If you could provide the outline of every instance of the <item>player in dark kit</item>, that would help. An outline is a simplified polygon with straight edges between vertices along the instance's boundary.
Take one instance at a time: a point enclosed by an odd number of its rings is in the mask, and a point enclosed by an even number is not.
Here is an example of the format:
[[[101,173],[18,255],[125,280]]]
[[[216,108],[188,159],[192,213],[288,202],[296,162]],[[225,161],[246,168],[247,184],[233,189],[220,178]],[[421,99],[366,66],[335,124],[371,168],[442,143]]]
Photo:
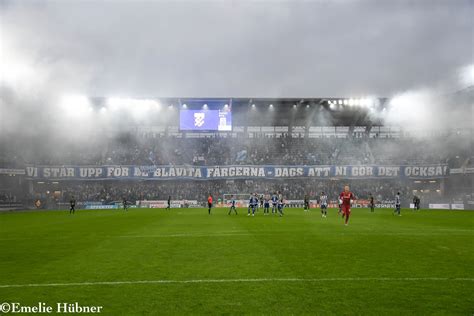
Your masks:
[[[248,216],[252,215],[253,217],[255,214],[255,212],[258,206],[258,200],[256,192],[255,194],[250,196],[248,210]],[[252,211],[252,213],[249,212]]]
[[[211,194],[210,193],[207,200],[208,202],[208,212],[209,216],[211,214],[211,210],[213,203],[213,199]]]
[[[74,197],[75,196],[73,196],[70,201],[70,214],[74,214],[75,213],[75,209],[76,201]]]
[[[355,198],[354,194],[349,190],[349,186],[346,185],[343,192],[339,195],[340,204],[342,204],[342,207],[343,217],[345,217],[345,225],[347,226],[351,211],[351,205],[353,202]]]
[[[304,211],[308,211],[310,209],[309,200],[309,196],[306,194],[304,197]]]
[[[375,203],[374,198],[372,194],[369,194],[369,206],[371,210],[371,212],[374,212],[375,207]]]
[[[123,209],[126,211],[128,211],[128,206],[126,198],[124,196],[123,201]]]
[[[231,199],[230,205],[231,204],[228,214],[229,215],[231,215],[231,212],[234,211],[237,216],[237,213],[235,205],[236,202],[234,197],[232,194]]]
[[[171,196],[169,196],[167,201],[167,205],[166,209],[169,210],[170,210],[171,200]]]
[[[419,197],[415,195],[413,198],[414,209],[415,211],[420,209],[420,199]]]

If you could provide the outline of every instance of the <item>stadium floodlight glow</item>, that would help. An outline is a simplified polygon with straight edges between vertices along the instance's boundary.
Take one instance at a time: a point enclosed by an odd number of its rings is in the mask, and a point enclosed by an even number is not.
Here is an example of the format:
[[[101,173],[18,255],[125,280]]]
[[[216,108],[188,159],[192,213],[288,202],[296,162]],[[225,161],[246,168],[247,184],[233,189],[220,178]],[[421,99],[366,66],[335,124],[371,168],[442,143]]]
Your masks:
[[[339,100],[338,103],[340,105],[344,104],[343,103],[343,100]]]
[[[295,109],[297,109],[297,105],[295,103],[293,106],[293,109],[297,110]]]
[[[203,107],[204,110],[207,110],[208,109],[208,105],[206,104],[204,104]]]
[[[120,110],[127,108],[127,106],[131,105],[132,101],[132,99],[126,98],[111,98],[107,99],[107,106],[111,109],[115,111]]]
[[[79,117],[87,114],[93,111],[92,105],[87,97],[83,95],[63,95],[60,100],[60,104],[66,115]]]
[[[354,104],[354,99],[350,98],[352,99],[349,99],[348,104],[349,106],[353,106]]]
[[[273,108],[273,104],[270,104],[269,107],[272,108]]]
[[[132,99],[132,105],[136,107],[140,107],[143,110],[157,110],[161,108],[161,104],[158,101],[149,99]]]
[[[108,98],[106,102],[107,106],[108,107],[113,110],[117,110],[121,107],[121,103],[120,98]]]
[[[159,110],[161,107],[161,103],[159,101],[153,100],[149,100],[147,101],[152,103],[151,104],[154,108],[155,110]]]
[[[359,101],[362,101],[359,99],[355,99],[354,101],[354,105],[357,106],[361,105],[363,104]]]
[[[362,99],[362,105],[367,106],[365,107],[369,107],[373,105],[373,100],[370,98],[364,98],[366,99]]]
[[[154,100],[146,99],[142,99],[122,98],[113,97],[107,99],[107,106],[114,110],[124,108],[130,107],[131,108],[135,107],[139,107],[147,109],[158,109],[162,106],[161,105],[158,101]]]
[[[224,107],[225,108],[227,109],[229,106],[228,104],[225,104]]]
[[[100,113],[104,113],[107,112],[107,108],[106,107],[102,107],[100,110]]]
[[[82,107],[90,105],[89,101],[87,97],[82,95],[65,95],[61,97],[61,104],[70,107]]]
[[[153,110],[154,111],[159,111],[161,107],[161,104],[155,100],[145,99],[130,99],[128,100],[127,101],[128,105],[127,103],[126,109],[130,111],[132,115],[133,116],[137,119],[147,119]]]
[[[310,108],[310,105],[308,104],[307,103],[306,108]]]
[[[254,104],[251,105],[253,109],[254,108],[257,106]]]
[[[187,108],[187,104],[183,104],[182,106],[185,110]]]
[[[33,77],[35,73],[33,69],[30,66],[23,63],[9,62],[5,62],[7,63],[2,63],[2,76],[0,76],[0,82],[11,83],[15,84],[29,79]]]
[[[344,99],[343,102],[344,105],[348,105],[348,100],[346,99]]]

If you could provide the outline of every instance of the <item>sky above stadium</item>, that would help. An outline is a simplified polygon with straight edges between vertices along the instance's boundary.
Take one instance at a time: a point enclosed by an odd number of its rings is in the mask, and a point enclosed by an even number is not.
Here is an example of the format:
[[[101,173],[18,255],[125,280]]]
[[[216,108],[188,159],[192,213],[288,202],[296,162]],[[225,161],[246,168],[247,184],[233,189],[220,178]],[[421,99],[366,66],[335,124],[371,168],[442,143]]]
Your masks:
[[[31,89],[46,89],[97,96],[124,96],[147,97],[173,96],[192,97],[202,96],[315,97],[374,95],[388,97],[404,90],[441,87],[452,91],[465,87],[463,69],[474,63],[474,23],[474,1],[193,1],[22,1],[0,0],[1,64],[4,76],[13,81],[17,88],[29,93]]]

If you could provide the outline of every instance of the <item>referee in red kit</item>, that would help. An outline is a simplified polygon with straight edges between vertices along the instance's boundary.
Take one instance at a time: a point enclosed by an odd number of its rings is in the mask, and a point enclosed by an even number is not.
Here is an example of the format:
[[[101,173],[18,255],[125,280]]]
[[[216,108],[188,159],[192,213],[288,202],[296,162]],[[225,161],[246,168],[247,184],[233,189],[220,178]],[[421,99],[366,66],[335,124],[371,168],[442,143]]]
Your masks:
[[[208,212],[209,216],[211,214],[211,210],[213,201],[212,194],[209,194],[207,201],[208,201]]]

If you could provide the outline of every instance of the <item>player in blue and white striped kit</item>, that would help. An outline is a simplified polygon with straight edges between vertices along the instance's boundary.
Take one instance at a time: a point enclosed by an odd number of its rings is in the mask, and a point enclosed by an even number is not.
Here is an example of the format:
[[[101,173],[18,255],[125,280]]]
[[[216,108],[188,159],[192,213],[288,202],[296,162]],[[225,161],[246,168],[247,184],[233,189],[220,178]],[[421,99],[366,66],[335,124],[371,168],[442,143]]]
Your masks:
[[[279,194],[278,207],[278,212],[280,213],[279,215],[280,217],[283,216],[283,209],[285,205],[283,198],[281,194]]]
[[[272,204],[272,214],[273,214],[277,213],[278,201],[278,197],[276,193],[277,192],[274,192],[271,198]]]
[[[269,214],[270,200],[270,196],[267,192],[267,194],[265,194],[264,199],[264,215],[268,215]]]
[[[396,209],[395,209],[393,214],[397,213],[398,216],[402,216],[401,215],[400,213],[401,209],[400,192],[397,192],[397,194],[395,198],[395,201]]]
[[[322,217],[327,217],[327,212],[328,198],[327,196],[323,191],[320,196],[320,203],[321,213]]]
[[[231,199],[231,203],[230,201],[231,205],[228,213],[228,215],[231,215],[231,212],[234,211],[237,216],[237,213],[235,205],[236,202],[234,197],[232,194]]]
[[[256,192],[255,194],[250,197],[248,211],[248,216],[251,216],[250,211],[252,208],[252,216],[256,215],[255,214],[256,209],[258,205],[258,200]]]

